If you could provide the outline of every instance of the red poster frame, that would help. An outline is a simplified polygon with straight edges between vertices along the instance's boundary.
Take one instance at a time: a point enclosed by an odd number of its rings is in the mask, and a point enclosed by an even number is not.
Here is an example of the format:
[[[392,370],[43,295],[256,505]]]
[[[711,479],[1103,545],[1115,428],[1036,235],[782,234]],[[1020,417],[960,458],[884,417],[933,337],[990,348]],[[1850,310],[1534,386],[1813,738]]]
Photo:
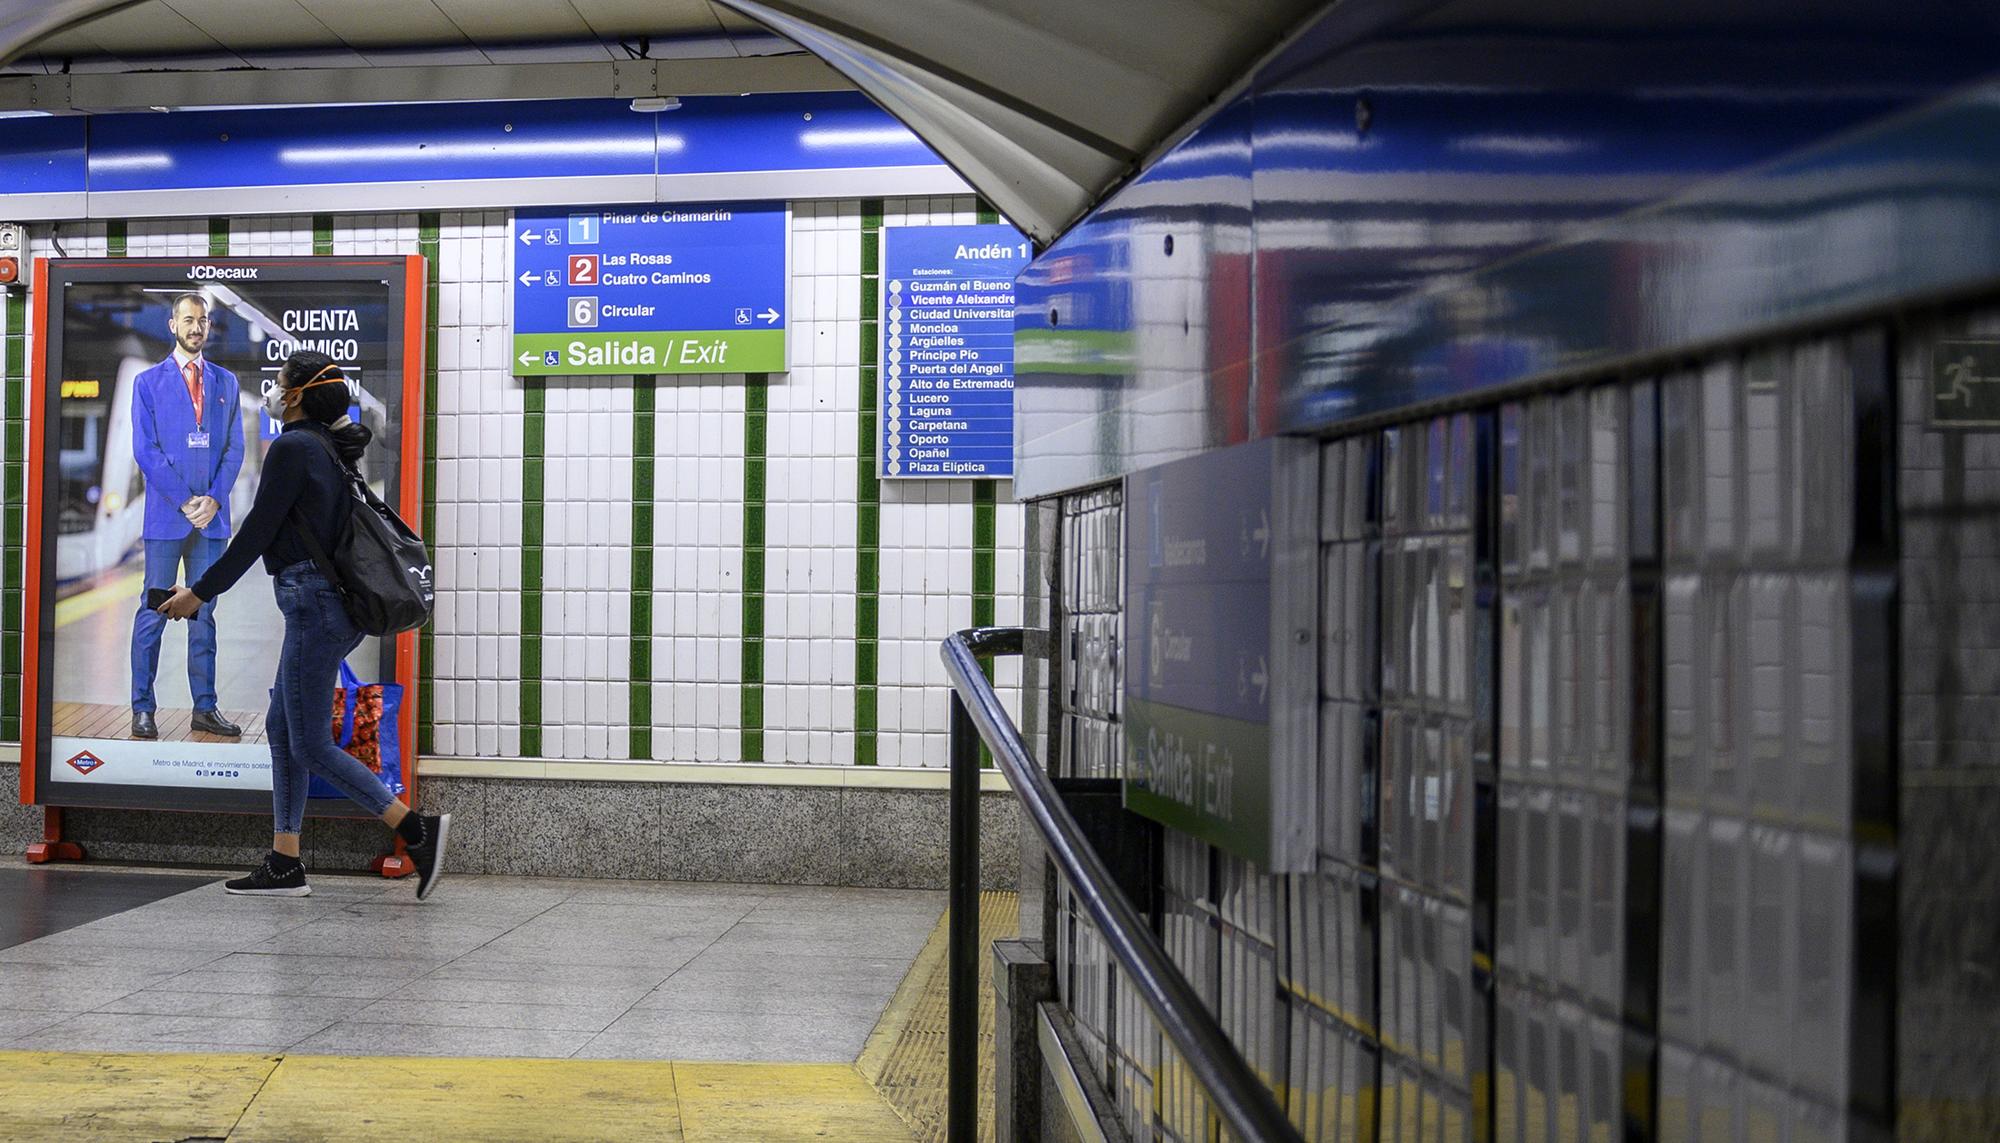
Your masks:
[[[42,663],[52,650],[54,633],[42,620],[47,434],[46,396],[48,383],[49,257],[37,257],[30,285],[30,321],[36,340],[29,364],[23,563],[23,664],[21,705],[19,802],[45,806],[44,841],[29,846],[29,862],[82,858],[80,847],[60,839],[62,808],[88,804],[66,801],[61,807],[44,802],[38,780],[43,750]],[[424,478],[424,438],[430,416],[426,407],[426,360],[427,262],[422,255],[338,258],[345,266],[378,266],[401,279],[402,438],[399,451],[397,511],[420,536],[423,530]],[[419,632],[411,631],[394,637],[394,680],[403,687],[401,758],[407,804],[418,805],[417,728],[421,717]],[[206,266],[326,267],[333,258],[234,258],[205,259],[67,259],[66,263],[112,265],[128,270],[185,266],[193,262]],[[398,840],[393,853],[376,858],[374,868],[385,876],[401,876],[413,871]],[[205,812],[247,812],[216,807]]]

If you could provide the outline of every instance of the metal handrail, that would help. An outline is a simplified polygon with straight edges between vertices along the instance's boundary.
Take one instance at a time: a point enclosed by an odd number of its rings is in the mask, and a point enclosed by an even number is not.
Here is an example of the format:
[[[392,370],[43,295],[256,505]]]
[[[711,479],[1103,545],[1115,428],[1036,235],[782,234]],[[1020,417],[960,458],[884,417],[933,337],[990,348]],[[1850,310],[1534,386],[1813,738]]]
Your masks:
[[[1050,778],[1036,764],[978,661],[982,657],[1022,654],[1029,632],[1022,628],[976,628],[944,639],[940,652],[952,687],[950,754],[950,908],[948,974],[948,1128],[951,1141],[976,1140],[979,742],[984,742],[1125,975],[1212,1102],[1223,1123],[1241,1140],[1298,1143],[1302,1139],[1133,905],[1116,887],[1113,877],[1068,810]]]

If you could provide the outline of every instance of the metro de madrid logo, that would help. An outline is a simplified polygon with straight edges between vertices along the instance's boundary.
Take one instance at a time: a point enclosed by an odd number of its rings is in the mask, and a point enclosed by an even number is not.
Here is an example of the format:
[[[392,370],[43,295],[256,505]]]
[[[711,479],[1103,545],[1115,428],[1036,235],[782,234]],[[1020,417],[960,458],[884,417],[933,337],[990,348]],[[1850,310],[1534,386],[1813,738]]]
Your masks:
[[[66,760],[68,764],[82,774],[87,775],[104,764],[103,760],[89,751],[82,751]]]

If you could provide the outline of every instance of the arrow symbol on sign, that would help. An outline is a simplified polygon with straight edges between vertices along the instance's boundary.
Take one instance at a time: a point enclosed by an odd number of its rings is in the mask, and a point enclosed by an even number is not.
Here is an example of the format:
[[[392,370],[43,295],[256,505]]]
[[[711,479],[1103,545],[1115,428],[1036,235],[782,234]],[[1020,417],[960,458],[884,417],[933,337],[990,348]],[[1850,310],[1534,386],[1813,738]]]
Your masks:
[[[532,364],[536,355],[531,352],[525,352],[517,359],[521,365],[528,366]]]
[[[1248,528],[1247,517],[1242,520],[1239,531],[1241,551],[1246,557],[1252,540],[1258,543],[1261,557],[1268,556],[1268,541],[1269,537],[1268,516],[1264,510],[1259,511],[1260,527],[1253,531]]]
[[[769,324],[773,324],[781,317],[780,313],[773,308],[768,308],[757,316]]]
[[[530,244],[541,240],[541,234],[536,231],[524,231],[519,235],[520,241],[524,244]]]
[[[519,278],[519,280],[523,286],[527,286],[532,285],[534,278],[534,274],[530,271],[523,271]]]
[[[1268,682],[1266,660],[1260,656],[1258,671],[1250,676],[1250,681],[1258,688],[1260,704],[1266,703]]]

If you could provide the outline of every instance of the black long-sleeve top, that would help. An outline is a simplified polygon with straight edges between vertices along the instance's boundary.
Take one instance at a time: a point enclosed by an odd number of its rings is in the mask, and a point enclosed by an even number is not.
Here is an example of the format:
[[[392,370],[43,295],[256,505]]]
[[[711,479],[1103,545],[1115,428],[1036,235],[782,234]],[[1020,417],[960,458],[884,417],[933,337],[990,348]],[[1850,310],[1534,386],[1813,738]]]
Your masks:
[[[333,446],[330,430],[309,419],[288,422],[267,451],[252,507],[222,555],[190,588],[203,601],[211,600],[234,585],[260,555],[269,574],[312,557],[289,521],[295,504],[324,552],[330,555],[353,504],[343,466],[326,446],[311,438],[317,435]]]

